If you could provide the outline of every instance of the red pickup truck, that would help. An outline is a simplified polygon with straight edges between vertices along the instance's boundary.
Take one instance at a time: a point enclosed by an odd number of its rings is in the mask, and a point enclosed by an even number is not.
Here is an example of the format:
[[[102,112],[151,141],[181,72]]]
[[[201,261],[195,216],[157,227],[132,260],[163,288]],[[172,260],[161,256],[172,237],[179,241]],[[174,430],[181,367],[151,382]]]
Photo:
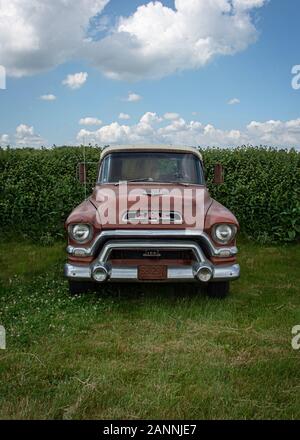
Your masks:
[[[208,296],[216,298],[225,298],[229,292],[229,282],[238,279],[240,275],[240,268],[236,260],[237,251],[236,238],[239,227],[237,219],[229,210],[210,197],[205,181],[202,156],[198,149],[190,147],[160,146],[113,146],[103,149],[100,160],[97,182],[91,195],[71,213],[65,224],[68,234],[68,260],[64,270],[71,294],[83,293],[96,285],[115,282],[164,283],[194,283],[200,287],[205,286]],[[215,183],[223,183],[223,171],[221,165],[215,165]]]

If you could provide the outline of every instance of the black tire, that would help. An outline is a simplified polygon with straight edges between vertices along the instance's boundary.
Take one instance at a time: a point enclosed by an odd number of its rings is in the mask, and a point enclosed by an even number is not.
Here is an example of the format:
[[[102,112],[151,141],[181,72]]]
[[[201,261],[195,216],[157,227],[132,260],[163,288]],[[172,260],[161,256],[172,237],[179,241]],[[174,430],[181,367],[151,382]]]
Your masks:
[[[93,290],[94,284],[90,282],[86,282],[70,281],[69,279],[69,294],[72,296],[87,293],[92,290]]]
[[[230,286],[229,282],[212,282],[208,284],[207,289],[207,294],[210,298],[221,299],[225,299],[229,294]]]

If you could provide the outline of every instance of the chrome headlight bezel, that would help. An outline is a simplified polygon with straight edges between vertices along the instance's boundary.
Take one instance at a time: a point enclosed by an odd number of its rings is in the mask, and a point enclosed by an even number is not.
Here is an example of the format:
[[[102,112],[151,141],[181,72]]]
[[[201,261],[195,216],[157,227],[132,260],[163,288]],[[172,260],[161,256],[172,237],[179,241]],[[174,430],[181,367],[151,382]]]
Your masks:
[[[235,239],[237,232],[237,226],[232,224],[222,223],[220,224],[216,224],[212,229],[212,236],[214,241],[219,244],[226,245],[230,243]],[[224,234],[227,232],[227,235]]]
[[[84,244],[90,241],[92,237],[93,233],[93,229],[91,225],[90,224],[82,223],[75,223],[77,224],[72,224],[68,226],[68,232],[71,239],[75,242],[79,244]],[[81,237],[77,235],[80,230],[86,232]]]

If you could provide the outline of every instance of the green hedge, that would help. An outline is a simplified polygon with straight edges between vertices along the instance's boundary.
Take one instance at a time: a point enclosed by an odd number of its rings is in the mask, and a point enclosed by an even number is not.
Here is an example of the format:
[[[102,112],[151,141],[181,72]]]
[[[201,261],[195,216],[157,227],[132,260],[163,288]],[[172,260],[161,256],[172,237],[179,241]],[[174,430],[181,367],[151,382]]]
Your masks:
[[[239,220],[242,231],[250,237],[262,242],[291,241],[298,241],[300,234],[300,154],[294,150],[280,150],[269,148],[257,148],[244,147],[230,150],[212,149],[203,152],[208,172],[208,185],[212,196],[233,211]],[[225,183],[219,187],[212,184],[213,165],[219,161],[225,166]]]
[[[209,149],[203,150],[208,185],[212,196],[233,211],[237,217],[245,234],[260,241],[299,241],[300,225],[300,154],[293,150],[289,151],[261,148],[242,147],[238,149]],[[0,150],[0,224],[2,231],[47,242],[64,235],[63,222],[74,207],[84,199],[84,189],[76,180],[76,165],[83,160],[83,149],[78,147],[56,147],[49,150],[19,149]],[[89,192],[96,177],[97,164],[101,149],[89,147],[86,150],[86,160],[92,163],[89,168]],[[225,185],[218,186],[212,185],[213,164],[220,162],[225,166]]]

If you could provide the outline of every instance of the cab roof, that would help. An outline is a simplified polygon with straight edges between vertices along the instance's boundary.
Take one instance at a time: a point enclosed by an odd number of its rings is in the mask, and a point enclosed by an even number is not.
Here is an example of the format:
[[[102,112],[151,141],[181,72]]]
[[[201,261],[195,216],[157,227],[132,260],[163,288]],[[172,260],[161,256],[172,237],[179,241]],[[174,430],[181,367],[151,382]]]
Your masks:
[[[106,155],[117,152],[126,152],[143,151],[147,152],[151,151],[158,152],[156,151],[165,152],[189,153],[196,155],[202,162],[202,155],[199,150],[195,147],[183,146],[179,146],[157,145],[117,145],[105,147],[102,151],[101,156],[102,160]]]

